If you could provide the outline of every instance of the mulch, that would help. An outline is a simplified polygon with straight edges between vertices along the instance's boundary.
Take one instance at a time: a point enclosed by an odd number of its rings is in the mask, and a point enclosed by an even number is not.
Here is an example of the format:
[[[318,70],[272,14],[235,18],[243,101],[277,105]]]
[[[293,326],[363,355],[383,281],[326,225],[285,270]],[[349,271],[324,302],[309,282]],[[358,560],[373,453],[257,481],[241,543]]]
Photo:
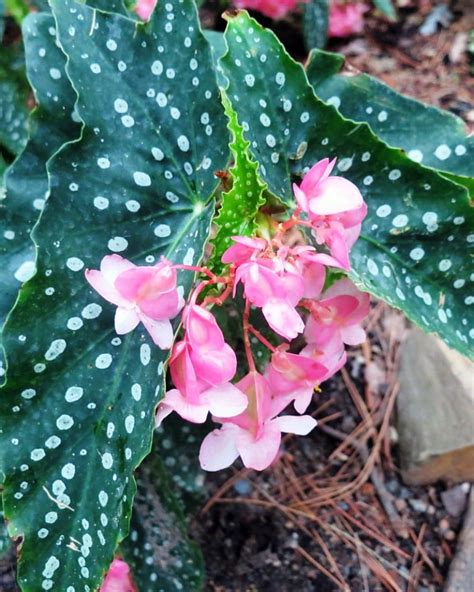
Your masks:
[[[397,368],[400,347],[407,325],[401,314],[382,303],[375,303],[367,323],[369,340],[360,348],[353,348],[346,368],[329,382],[316,397],[314,416],[320,425],[308,438],[286,437],[280,458],[272,468],[262,473],[237,468],[207,477],[205,485],[209,498],[193,523],[192,534],[201,543],[206,561],[208,578],[206,590],[218,592],[245,591],[314,591],[363,591],[424,592],[441,590],[454,552],[469,489],[469,484],[456,488],[440,483],[427,487],[408,487],[402,483],[397,467],[397,434],[393,423],[394,405],[398,389]]]

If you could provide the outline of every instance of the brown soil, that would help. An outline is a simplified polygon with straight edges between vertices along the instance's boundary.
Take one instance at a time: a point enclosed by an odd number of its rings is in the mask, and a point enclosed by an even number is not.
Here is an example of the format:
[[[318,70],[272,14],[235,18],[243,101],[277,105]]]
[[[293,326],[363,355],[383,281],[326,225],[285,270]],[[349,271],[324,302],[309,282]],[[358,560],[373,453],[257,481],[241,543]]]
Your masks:
[[[362,348],[353,348],[346,369],[324,386],[315,403],[319,427],[307,438],[287,437],[279,462],[261,474],[237,468],[207,477],[205,485],[210,498],[193,523],[192,534],[201,544],[205,555],[208,576],[206,590],[218,592],[269,591],[333,592],[339,590],[358,592],[394,591],[425,592],[441,590],[454,551],[469,488],[467,484],[452,491],[450,484],[439,483],[429,487],[407,487],[401,481],[397,468],[397,434],[391,418],[398,386],[397,373],[399,342],[405,332],[405,321],[400,314],[380,303],[375,305],[367,324],[369,339]],[[457,506],[445,497],[447,489],[457,501]]]

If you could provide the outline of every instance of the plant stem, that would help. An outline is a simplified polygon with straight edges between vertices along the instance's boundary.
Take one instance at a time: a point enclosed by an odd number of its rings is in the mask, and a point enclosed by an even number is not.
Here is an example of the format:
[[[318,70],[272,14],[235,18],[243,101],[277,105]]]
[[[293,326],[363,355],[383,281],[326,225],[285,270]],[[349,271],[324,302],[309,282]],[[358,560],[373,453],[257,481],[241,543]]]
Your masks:
[[[243,334],[245,350],[247,360],[250,372],[256,372],[256,368],[254,359],[252,353],[249,335],[250,326],[249,322],[250,310],[250,300],[246,299],[245,309],[243,317]]]
[[[277,351],[277,348],[270,343],[258,330],[253,327],[253,325],[249,324],[248,328],[251,333],[265,346],[271,351],[274,353]]]

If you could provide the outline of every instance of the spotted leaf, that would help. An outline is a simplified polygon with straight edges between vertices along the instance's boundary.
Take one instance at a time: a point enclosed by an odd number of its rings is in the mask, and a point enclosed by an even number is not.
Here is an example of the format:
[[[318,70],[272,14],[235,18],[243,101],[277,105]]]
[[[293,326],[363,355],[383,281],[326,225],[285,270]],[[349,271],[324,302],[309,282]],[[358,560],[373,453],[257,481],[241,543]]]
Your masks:
[[[232,236],[236,235],[245,236],[251,236],[255,234],[256,228],[256,219],[259,209],[265,202],[263,195],[266,185],[260,179],[258,172],[258,164],[252,160],[248,148],[250,143],[243,138],[243,130],[238,121],[236,113],[232,108],[224,92],[223,101],[228,121],[228,127],[232,135],[232,140],[230,146],[234,162],[230,172],[232,186],[230,190],[223,194],[219,214],[215,220],[218,230],[213,242],[214,247],[213,256],[214,266],[219,267],[221,258],[224,252],[232,243]]]
[[[34,247],[29,234],[42,209],[49,188],[46,162],[64,143],[79,137],[80,127],[74,105],[77,97],[66,75],[65,68],[66,58],[56,44],[54,17],[43,14],[31,14],[23,21],[23,34],[29,79],[38,104],[30,119],[30,138],[26,147],[7,172],[5,178],[5,196],[0,213],[2,232],[0,236],[0,327],[2,326],[22,283],[31,277],[34,272]]]
[[[230,16],[226,36],[229,51],[220,62],[229,81],[227,93],[244,129],[254,158],[260,163],[260,172],[270,191],[293,203],[291,176],[297,179],[317,161],[325,157],[338,157],[337,171],[352,181],[361,189],[369,208],[362,235],[352,252],[353,278],[363,288],[402,310],[425,330],[437,332],[447,343],[464,353],[472,355],[473,330],[468,325],[468,305],[474,304],[474,298],[470,293],[474,276],[471,262],[465,254],[474,241],[472,231],[474,214],[465,188],[449,181],[436,172],[411,161],[402,151],[391,148],[375,137],[368,126],[344,119],[333,106],[325,104],[315,96],[301,65],[293,61],[272,33],[264,29],[245,12]]]
[[[0,499],[0,559],[5,556],[9,552],[12,547],[11,541],[8,535],[6,523],[5,524],[3,513],[3,506]]]
[[[0,47],[0,149],[10,156],[14,156],[20,152],[26,143],[27,137],[28,101],[29,89],[24,72],[24,62],[21,47],[17,44],[9,47]]]
[[[10,535],[23,538],[18,578],[24,592],[43,590],[85,591],[97,588],[120,540],[127,534],[135,485],[132,474],[150,449],[155,407],[162,396],[165,363],[169,352],[158,350],[142,327],[123,337],[116,336],[113,326],[114,307],[90,289],[84,277],[85,268],[97,268],[104,254],[118,253],[139,264],[156,263],[162,255],[179,262],[197,263],[201,258],[214,208],[213,194],[218,184],[212,172],[225,166],[228,159],[228,134],[207,43],[200,31],[196,10],[191,0],[171,0],[159,4],[151,23],[140,24],[121,16],[102,13],[70,0],[53,0],[52,5],[62,49],[67,56],[67,73],[79,96],[76,108],[84,126],[80,140],[66,145],[47,165],[53,184],[41,218],[32,235],[38,249],[36,275],[24,285],[3,333],[8,363],[7,382],[0,395],[0,473],[5,474],[3,497]],[[192,279],[187,271],[178,280],[186,296]],[[205,113],[208,124],[200,123]]]
[[[329,4],[328,0],[310,0],[304,4],[303,23],[303,31],[306,47],[310,49],[317,47],[323,48],[326,44],[327,40],[327,36],[329,15]]]
[[[315,50],[311,53],[307,68],[308,79],[312,83],[318,97],[337,108],[344,117],[355,121],[368,123],[374,133],[388,144],[403,149],[413,161],[445,172],[468,177],[474,177],[474,136],[467,136],[465,122],[452,114],[398,93],[382,82],[367,74],[347,75],[340,73],[345,58],[337,54]]]
[[[153,452],[137,472],[137,490],[131,522],[130,534],[120,547],[120,553],[131,567],[135,583],[141,592],[154,592],[159,589],[165,592],[194,592],[202,589],[203,569],[203,558],[197,546],[190,541],[187,535],[187,525],[183,505],[176,492],[177,486],[173,483],[174,471],[169,472],[165,467],[164,459],[160,458],[161,449],[155,445]]]
[[[192,425],[184,424],[179,416],[171,414],[157,431],[154,441],[154,449],[162,459],[165,467],[171,473],[176,495],[180,503],[188,513],[194,512],[203,501],[204,495],[202,486],[204,481],[204,473],[201,468],[198,460],[200,444],[210,430],[209,423]]]
[[[5,28],[6,20],[6,12],[5,7],[4,0],[0,0],[0,43],[2,42]]]

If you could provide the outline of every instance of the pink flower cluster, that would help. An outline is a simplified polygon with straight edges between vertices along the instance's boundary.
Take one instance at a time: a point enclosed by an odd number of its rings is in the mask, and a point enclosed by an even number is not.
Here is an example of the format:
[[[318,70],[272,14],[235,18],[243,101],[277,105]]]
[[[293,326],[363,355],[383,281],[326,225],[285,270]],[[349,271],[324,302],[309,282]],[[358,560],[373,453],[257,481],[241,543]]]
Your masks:
[[[289,13],[294,10],[299,2],[306,2],[309,0],[234,0],[233,3],[236,8],[241,8],[255,10],[272,19],[280,19],[285,17]]]
[[[177,289],[177,270],[199,271],[206,278],[197,285],[183,311],[183,338],[174,344],[169,362],[170,375],[173,386],[166,393],[157,410],[157,427],[172,412],[193,423],[204,423],[209,415],[221,426],[206,436],[200,449],[200,463],[205,470],[214,471],[227,467],[240,457],[246,467],[262,470],[269,466],[278,455],[282,433],[307,434],[316,426],[316,420],[306,413],[316,389],[343,366],[346,360],[345,346],[360,344],[366,337],[360,323],[369,312],[369,296],[358,291],[348,278],[331,281],[330,268],[350,270],[349,251],[358,237],[367,209],[359,190],[347,179],[330,175],[336,162],[325,159],[317,163],[293,189],[298,207],[289,219],[276,223],[273,235],[269,238],[236,236],[222,258],[228,272],[224,277],[216,277],[210,269],[172,264],[164,259],[155,266],[144,267],[136,266],[117,255],[105,256],[100,271],[86,270],[87,280],[102,296],[117,306],[115,326],[119,334],[132,331],[141,321],[159,348],[171,348],[173,340],[171,321],[184,306]],[[242,290],[244,302],[242,334],[249,372],[235,384],[237,357],[225,338],[211,310],[236,294],[237,290]],[[253,356],[251,339],[258,339],[272,354],[265,368],[258,372]],[[308,229],[313,235],[319,250],[304,243],[304,233],[299,232],[301,244],[292,247],[287,235],[298,227]],[[252,325],[251,312],[259,308],[274,337],[270,340]],[[205,290],[210,287],[219,294],[215,297]],[[295,412],[281,414],[290,405]]]
[[[329,12],[329,24],[328,33],[329,37],[340,38],[348,37],[363,32],[364,24],[363,14],[368,11],[368,6],[362,2],[343,2],[335,0],[330,3]]]
[[[329,7],[329,22],[328,33],[329,37],[337,37],[344,38],[362,32],[364,25],[363,15],[368,9],[366,4],[358,1],[354,2],[342,0],[331,0]],[[295,10],[298,4],[307,2],[309,0],[233,0],[233,5],[237,8],[255,10],[268,17],[276,20],[284,18],[290,13]],[[146,4],[147,0],[141,1]]]

